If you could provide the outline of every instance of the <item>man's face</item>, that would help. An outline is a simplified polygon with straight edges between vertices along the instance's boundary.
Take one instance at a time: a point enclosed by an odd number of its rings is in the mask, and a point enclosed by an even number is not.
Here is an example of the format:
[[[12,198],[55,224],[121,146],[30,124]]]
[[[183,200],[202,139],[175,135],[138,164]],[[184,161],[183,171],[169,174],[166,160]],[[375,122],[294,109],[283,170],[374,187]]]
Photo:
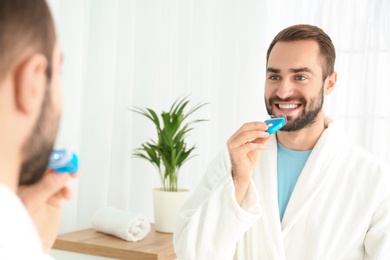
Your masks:
[[[306,127],[314,123],[323,106],[324,94],[324,87],[321,58],[318,44],[314,41],[277,42],[274,46],[270,54],[267,66],[267,70],[265,86],[265,101],[267,112],[271,115],[285,115],[287,118],[287,124],[282,129],[282,131],[297,131]]]
[[[47,167],[49,157],[53,148],[54,143],[57,132],[62,105],[62,101],[60,93],[60,77],[61,55],[60,49],[58,45],[56,45],[53,52],[52,71],[51,80],[47,82],[46,91],[42,104],[42,108],[32,132],[23,147],[23,152],[24,156],[20,174],[20,185],[27,185],[35,183],[41,179]]]

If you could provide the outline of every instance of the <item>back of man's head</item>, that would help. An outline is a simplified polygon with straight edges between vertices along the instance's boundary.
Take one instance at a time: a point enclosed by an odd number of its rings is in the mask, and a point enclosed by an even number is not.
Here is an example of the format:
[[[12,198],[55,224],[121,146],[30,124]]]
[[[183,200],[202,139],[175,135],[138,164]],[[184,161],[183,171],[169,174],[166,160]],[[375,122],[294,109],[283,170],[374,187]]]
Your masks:
[[[41,53],[47,58],[49,66],[46,72],[49,79],[51,75],[51,68],[52,54],[56,39],[54,24],[49,8],[45,0],[0,0],[0,82],[20,57],[24,54],[29,51]]]

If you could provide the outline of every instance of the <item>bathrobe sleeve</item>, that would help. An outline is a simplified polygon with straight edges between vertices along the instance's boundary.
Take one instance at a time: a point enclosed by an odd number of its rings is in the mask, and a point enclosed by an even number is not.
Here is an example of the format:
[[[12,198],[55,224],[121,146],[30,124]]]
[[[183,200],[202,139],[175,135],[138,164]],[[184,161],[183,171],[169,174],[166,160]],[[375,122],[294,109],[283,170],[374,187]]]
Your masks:
[[[244,200],[242,209],[235,200],[235,193],[233,181],[231,175],[231,165],[227,149],[214,160],[211,162],[203,179],[194,192],[191,198],[186,202],[178,216],[176,228],[174,234],[174,246],[178,259],[232,259],[234,255],[236,247],[236,243],[251,226],[257,221],[261,214],[254,183],[252,182]]]
[[[364,243],[365,249],[365,260],[374,259],[390,259],[390,196],[380,205],[373,216],[369,229],[366,235]]]
[[[0,216],[0,260],[7,259],[7,260],[14,259],[53,260],[55,259],[50,256],[42,251],[42,245],[37,230],[26,209],[20,199],[16,194],[7,187],[0,183],[0,207],[2,210]]]
[[[372,165],[379,165],[377,169],[373,170],[376,174],[371,177],[378,181],[376,181],[377,184],[372,191],[372,196],[375,198],[373,202],[375,210],[373,212],[371,220],[364,241],[364,247],[365,251],[364,258],[365,260],[378,259],[390,259],[390,191],[389,187],[390,183],[390,165],[382,161],[381,163],[377,164],[373,161]]]

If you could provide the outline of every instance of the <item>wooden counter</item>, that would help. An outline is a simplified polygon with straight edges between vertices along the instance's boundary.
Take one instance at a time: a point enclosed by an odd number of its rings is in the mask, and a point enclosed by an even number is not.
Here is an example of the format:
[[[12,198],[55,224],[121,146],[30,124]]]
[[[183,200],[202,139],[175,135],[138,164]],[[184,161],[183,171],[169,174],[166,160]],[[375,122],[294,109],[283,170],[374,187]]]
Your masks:
[[[54,245],[53,249],[61,250],[79,253],[106,257],[119,259],[148,260],[153,260],[158,259],[169,260],[176,259],[173,247],[172,239],[173,235],[164,233],[156,232],[152,224],[150,233],[142,240],[135,242],[129,242],[110,235],[98,232],[92,229],[87,229],[61,235],[57,239]]]

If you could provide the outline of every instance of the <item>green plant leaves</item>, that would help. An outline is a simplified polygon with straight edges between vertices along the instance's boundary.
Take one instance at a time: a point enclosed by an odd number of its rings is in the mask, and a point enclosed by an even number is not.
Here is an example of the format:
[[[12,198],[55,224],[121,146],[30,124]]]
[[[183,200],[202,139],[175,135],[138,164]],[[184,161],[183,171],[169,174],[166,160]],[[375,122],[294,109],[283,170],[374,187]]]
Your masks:
[[[152,163],[158,170],[164,191],[177,191],[178,173],[181,166],[193,156],[190,156],[196,148],[195,145],[189,148],[187,146],[186,137],[194,128],[189,126],[198,123],[208,120],[200,119],[184,122],[189,116],[208,103],[199,103],[193,107],[185,114],[185,109],[189,103],[188,96],[175,101],[168,112],[162,112],[159,118],[156,112],[148,107],[144,109],[137,107],[130,110],[146,117],[152,121],[156,128],[157,134],[157,141],[144,142],[140,147],[134,149],[133,156],[139,158],[144,159]]]

